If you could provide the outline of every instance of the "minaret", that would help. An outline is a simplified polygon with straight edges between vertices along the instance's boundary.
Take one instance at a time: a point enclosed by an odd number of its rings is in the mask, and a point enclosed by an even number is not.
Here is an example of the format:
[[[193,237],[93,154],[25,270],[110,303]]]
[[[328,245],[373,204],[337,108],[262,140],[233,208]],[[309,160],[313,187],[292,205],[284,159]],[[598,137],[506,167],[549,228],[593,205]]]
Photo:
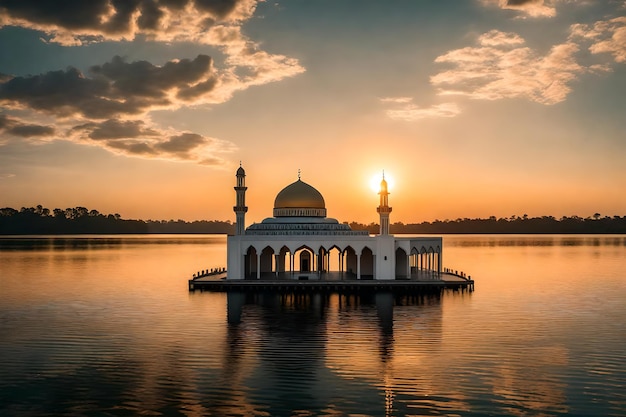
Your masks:
[[[245,185],[245,171],[242,167],[240,161],[240,166],[236,172],[237,186],[233,188],[236,192],[236,206],[233,207],[233,209],[236,214],[236,235],[241,235],[245,234],[245,214],[249,208],[245,204],[245,193],[247,189]]]
[[[380,184],[380,192],[378,193],[380,196],[380,202],[379,207],[376,209],[380,216],[380,235],[385,236],[389,235],[389,215],[392,209],[388,204],[388,195],[389,195],[387,182],[384,177],[384,170],[382,180]]]

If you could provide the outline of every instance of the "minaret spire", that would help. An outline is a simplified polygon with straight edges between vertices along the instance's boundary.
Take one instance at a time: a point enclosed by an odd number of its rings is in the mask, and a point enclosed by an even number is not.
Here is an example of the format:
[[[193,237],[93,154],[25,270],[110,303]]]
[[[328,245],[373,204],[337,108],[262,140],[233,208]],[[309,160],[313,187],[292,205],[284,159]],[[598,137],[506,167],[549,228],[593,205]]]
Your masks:
[[[380,192],[378,193],[380,197],[379,207],[376,209],[380,216],[380,236],[389,235],[389,215],[393,209],[388,205],[388,195],[390,194],[388,191],[388,185],[385,179],[383,170],[382,176],[382,180],[380,184]]]
[[[236,173],[237,184],[234,188],[236,192],[236,206],[232,207],[236,215],[236,235],[241,235],[245,234],[245,214],[249,208],[245,204],[245,193],[247,189],[245,185],[245,173],[240,160],[240,166]]]

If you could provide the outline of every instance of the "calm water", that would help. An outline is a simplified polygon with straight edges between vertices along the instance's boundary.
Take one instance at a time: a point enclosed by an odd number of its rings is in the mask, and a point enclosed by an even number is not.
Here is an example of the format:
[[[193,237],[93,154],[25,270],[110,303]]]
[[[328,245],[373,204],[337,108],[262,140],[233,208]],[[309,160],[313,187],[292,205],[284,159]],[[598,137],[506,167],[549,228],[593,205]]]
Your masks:
[[[471,416],[494,415],[533,416],[571,415],[626,416],[626,236],[444,236],[444,266],[464,270],[477,280],[475,293],[445,293],[442,297],[410,298],[381,294],[367,298],[339,297],[250,296],[187,292],[186,280],[197,270],[226,265],[225,238],[217,236],[100,237],[0,239],[0,416],[212,415],[271,416],[379,416],[428,415]]]

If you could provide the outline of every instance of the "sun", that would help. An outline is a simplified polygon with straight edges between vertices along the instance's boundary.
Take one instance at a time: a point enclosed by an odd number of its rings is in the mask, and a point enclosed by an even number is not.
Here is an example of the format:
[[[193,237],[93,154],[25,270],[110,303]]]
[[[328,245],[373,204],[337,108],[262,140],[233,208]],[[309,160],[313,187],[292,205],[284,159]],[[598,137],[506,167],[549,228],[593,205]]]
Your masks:
[[[383,176],[382,171],[373,175],[370,180],[369,183],[371,190],[377,193],[380,191],[380,184]],[[384,172],[384,177],[387,182],[389,192],[393,189],[395,182],[393,176],[387,171]]]

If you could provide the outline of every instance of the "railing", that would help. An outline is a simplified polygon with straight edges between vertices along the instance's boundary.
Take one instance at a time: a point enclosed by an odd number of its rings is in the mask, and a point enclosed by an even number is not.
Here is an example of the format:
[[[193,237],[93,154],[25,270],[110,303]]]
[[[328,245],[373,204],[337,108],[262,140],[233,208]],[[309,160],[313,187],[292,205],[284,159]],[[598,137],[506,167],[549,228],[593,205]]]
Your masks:
[[[472,280],[471,276],[466,274],[462,271],[452,270],[454,269],[448,268],[444,268],[443,272],[447,273],[448,274],[453,275],[457,277],[462,278],[468,281],[470,281]]]
[[[218,268],[214,268],[198,271],[197,273],[193,274],[193,279],[195,279],[216,275],[221,274],[226,272],[226,268],[224,267],[220,267]]]

